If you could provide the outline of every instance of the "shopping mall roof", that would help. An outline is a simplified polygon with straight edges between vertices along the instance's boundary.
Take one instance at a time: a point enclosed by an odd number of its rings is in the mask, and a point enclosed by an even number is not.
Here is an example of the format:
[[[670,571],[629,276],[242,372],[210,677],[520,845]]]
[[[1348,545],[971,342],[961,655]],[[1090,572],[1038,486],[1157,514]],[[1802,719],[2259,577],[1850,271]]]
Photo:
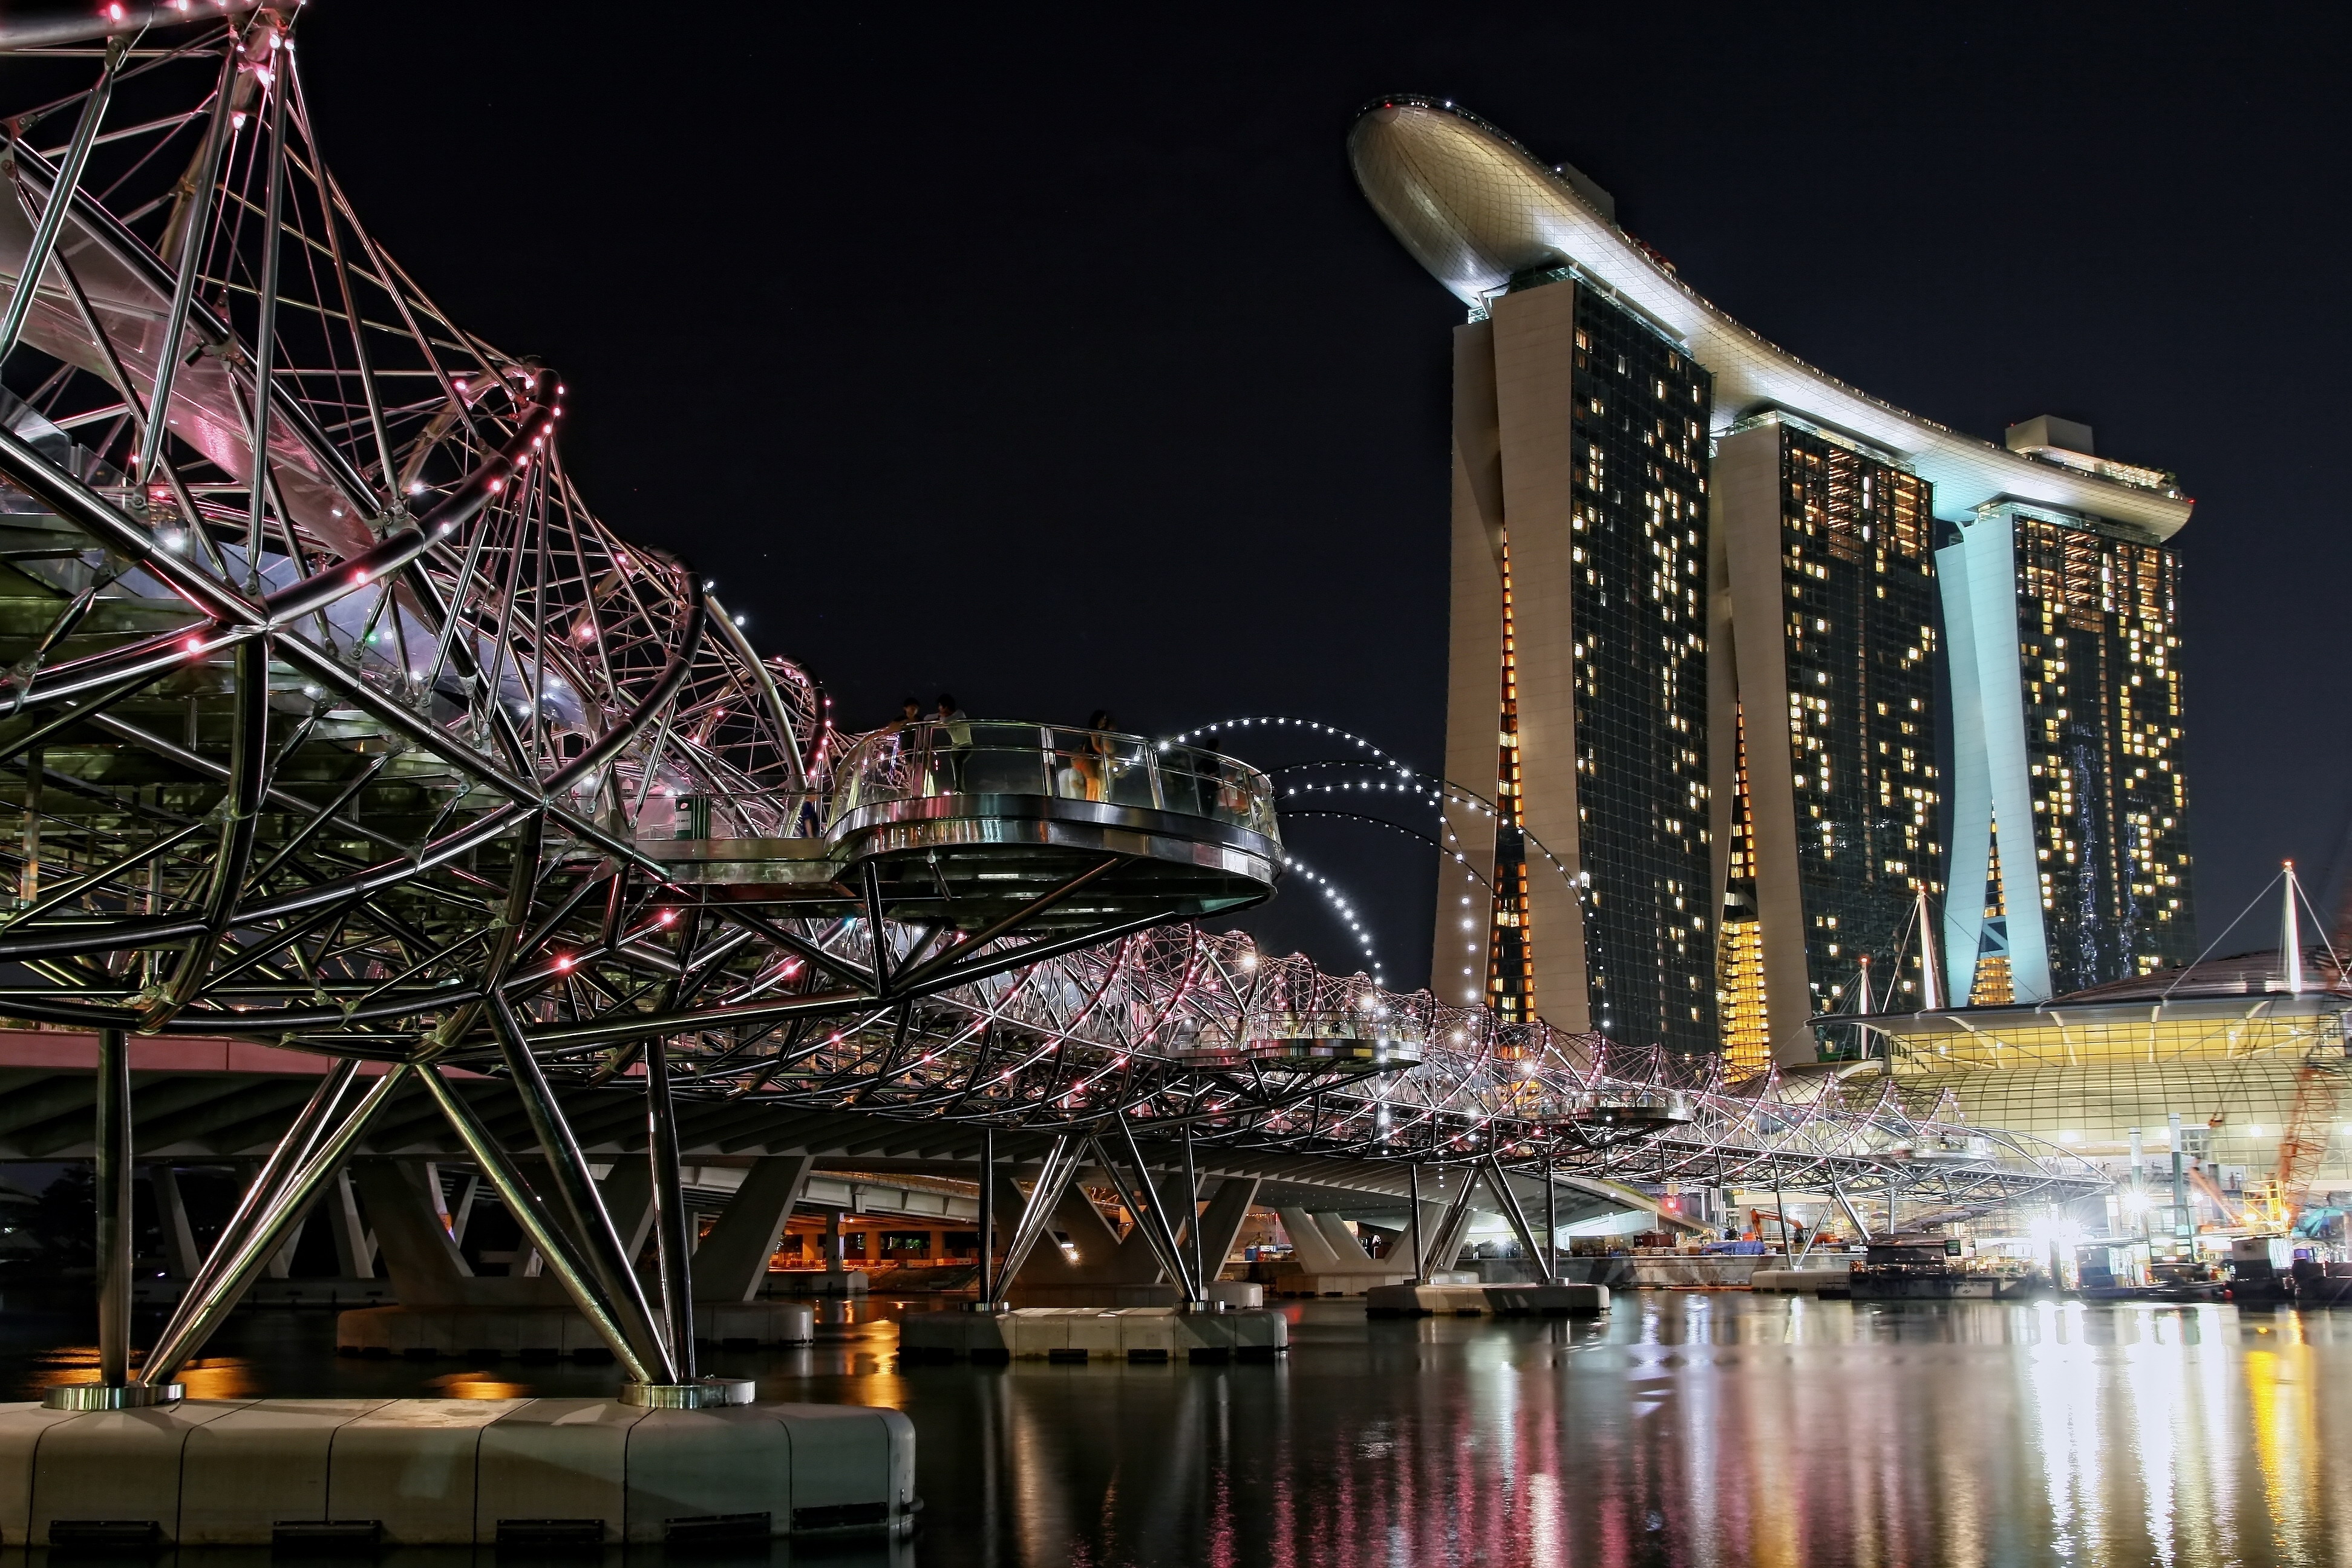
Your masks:
[[[2078,991],[2039,1004],[1969,1007],[1869,1017],[1870,1027],[1900,1037],[1942,1035],[2016,1035],[2024,1030],[2153,1022],[2196,1022],[2218,1019],[2306,1020],[2352,1013],[2352,981],[2343,962],[2326,946],[2314,946],[2304,952],[2300,986],[2286,973],[2280,950],[2252,952],[2179,965]],[[1838,1016],[1837,1022],[1855,1022],[1852,1016]]]

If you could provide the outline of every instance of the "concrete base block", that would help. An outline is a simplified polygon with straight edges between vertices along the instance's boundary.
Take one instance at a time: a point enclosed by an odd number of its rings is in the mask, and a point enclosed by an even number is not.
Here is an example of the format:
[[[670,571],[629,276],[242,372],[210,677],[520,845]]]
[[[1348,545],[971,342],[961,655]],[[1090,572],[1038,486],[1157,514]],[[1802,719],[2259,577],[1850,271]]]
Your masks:
[[[966,1359],[982,1362],[1018,1359],[1076,1363],[1110,1361],[1146,1363],[1270,1359],[1287,1349],[1287,1319],[1264,1309],[1196,1313],[1163,1307],[1102,1310],[1092,1309],[1024,1309],[995,1314],[959,1311],[908,1313],[900,1322],[900,1353],[912,1362]]]
[[[1347,1297],[1363,1295],[1371,1289],[1412,1281],[1411,1269],[1402,1268],[1319,1273],[1280,1273],[1265,1286],[1270,1294],[1283,1298]]]
[[[1793,1265],[1784,1254],[1747,1255],[1637,1253],[1630,1257],[1632,1283],[1643,1288],[1694,1289],[1748,1289],[1753,1274],[1759,1269],[1788,1269]]]
[[[814,1339],[814,1308],[800,1302],[758,1300],[737,1303],[700,1303],[695,1308],[696,1337],[724,1346],[739,1346],[810,1343]]]
[[[1084,1309],[1097,1311],[1129,1308],[1177,1307],[1182,1303],[1181,1292],[1176,1285],[1159,1283],[1139,1284],[1115,1284],[1055,1282],[1040,1284],[1014,1284],[1005,1297],[1015,1309]]]
[[[1209,1300],[1213,1304],[1236,1309],[1255,1309],[1263,1307],[1265,1300],[1265,1287],[1256,1281],[1211,1280],[1207,1288]]]
[[[567,1308],[413,1308],[394,1306],[343,1311],[337,1319],[338,1352],[355,1355],[517,1357],[532,1359],[560,1357],[609,1358],[609,1350],[580,1312]],[[802,1344],[814,1339],[814,1310],[804,1303],[762,1300],[742,1303],[698,1304],[696,1310],[697,1338],[722,1345]]]
[[[349,1310],[397,1303],[390,1280],[324,1278],[279,1279],[265,1278],[251,1283],[242,1302],[244,1307],[296,1310]],[[144,1306],[175,1305],[187,1289],[187,1281],[163,1279],[135,1279],[132,1289],[134,1303]]]
[[[195,1401],[134,1411],[62,1413],[30,1405],[0,1405],[0,1542],[37,1546],[80,1544],[97,1521],[162,1544],[271,1546],[648,1544],[854,1531],[904,1532],[915,1515],[913,1426],[900,1412],[860,1406],[766,1404],[701,1410],[649,1409],[601,1399]]]
[[[1367,1315],[1378,1317],[1444,1315],[1552,1316],[1594,1316],[1608,1311],[1611,1293],[1606,1286],[1578,1283],[1465,1285],[1416,1285],[1408,1283],[1376,1288],[1366,1292]]]

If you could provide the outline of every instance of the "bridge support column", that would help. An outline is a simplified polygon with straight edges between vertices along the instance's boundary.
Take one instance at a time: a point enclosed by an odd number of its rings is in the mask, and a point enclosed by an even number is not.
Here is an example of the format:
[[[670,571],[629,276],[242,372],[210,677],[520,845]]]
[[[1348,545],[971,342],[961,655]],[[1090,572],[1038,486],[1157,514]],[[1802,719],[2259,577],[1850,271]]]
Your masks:
[[[1477,1187],[1477,1173],[1473,1170],[1450,1173],[1461,1185],[1440,1210],[1433,1225],[1429,1222],[1426,1210],[1439,1205],[1424,1205],[1424,1234],[1433,1237],[1424,1262],[1424,1276],[1454,1269],[1473,1218],[1472,1202]]]
[[[1359,1237],[1348,1229],[1346,1221],[1336,1214],[1318,1212],[1309,1215],[1340,1261],[1342,1268],[1356,1268],[1370,1261]]]
[[[765,1281],[768,1267],[793,1211],[804,1192],[814,1163],[814,1156],[765,1156],[755,1163],[692,1258],[694,1299],[703,1302],[743,1302],[752,1300]]]
[[[102,1030],[100,1035],[95,1111],[96,1268],[100,1385],[113,1390],[129,1384],[129,1342],[133,1254],[131,1100],[127,1039],[122,1030]],[[37,871],[37,861],[28,858],[27,879]],[[37,814],[27,811],[27,823],[37,824]]]
[[[1048,1149],[1037,1182],[1028,1199],[1018,1207],[1018,1216],[993,1292],[982,1305],[992,1308],[1002,1301],[1011,1283],[1017,1279],[1039,1238],[1047,1231],[1049,1219],[1060,1205],[1078,1165],[1078,1150],[1074,1141],[1066,1134],[1056,1136]]]
[[[381,1108],[407,1085],[413,1069],[406,1062],[394,1067],[345,1109],[357,1064],[347,1060],[331,1068],[268,1162],[152,1346],[139,1378],[149,1403],[180,1396],[172,1377],[196,1352],[237,1303],[268,1258],[339,1168]]]
[[[348,1163],[337,1175],[326,1199],[337,1251],[340,1273],[346,1279],[363,1279],[375,1278],[373,1264],[377,1250],[376,1238],[362,1218],[350,1167]]]
[[[1539,1283],[1552,1284],[1552,1271],[1538,1241],[1518,1195],[1498,1161],[1489,1157],[1485,1176]]]
[[[1299,1207],[1281,1207],[1276,1211],[1292,1247],[1294,1260],[1299,1263],[1304,1271],[1312,1275],[1336,1274],[1351,1268],[1347,1260],[1337,1251],[1312,1215]],[[1357,1247],[1360,1263],[1362,1255]]]
[[[995,1187],[994,1226],[1005,1238],[1005,1260],[999,1269],[999,1296],[1017,1283],[1044,1284],[1115,1283],[1126,1280],[1126,1268],[1138,1257],[1145,1258],[1148,1281],[1157,1270],[1139,1240],[1136,1253],[1125,1253],[1125,1245],[1084,1192],[1076,1190],[1076,1153],[1072,1152],[1069,1170],[1057,1188],[1049,1193],[1043,1178],[1025,1198],[1009,1173],[1000,1172]],[[1032,1239],[1020,1266],[1013,1264],[1010,1250],[1041,1202],[1045,1207],[1037,1216],[1038,1235]],[[1073,1264],[1051,1237],[1055,1230],[1068,1237],[1078,1258]]]
[[[652,1234],[656,1218],[655,1185],[646,1161],[630,1158],[617,1159],[604,1178],[595,1184],[612,1223],[625,1260],[633,1267]]]
[[[1133,1228],[1119,1247],[1122,1255],[1140,1237],[1157,1268],[1154,1271],[1175,1282],[1187,1303],[1204,1300],[1178,1237],[1178,1225],[1172,1217],[1177,1205],[1189,1211],[1189,1184],[1180,1172],[1153,1188],[1132,1135],[1123,1124],[1120,1129],[1129,1163],[1123,1172],[1111,1150],[1098,1138],[1091,1140],[1097,1159],[1100,1161],[1132,1216]],[[1170,1200],[1171,1191],[1181,1194],[1173,1206]]]
[[[402,1306],[415,1310],[465,1305],[473,1271],[436,1211],[428,1191],[436,1177],[431,1167],[406,1161],[373,1159],[354,1162],[341,1184],[355,1191],[370,1215],[387,1276]]]
[[[175,1171],[170,1164],[160,1163],[151,1167],[150,1177],[154,1194],[168,1276],[174,1280],[192,1280],[201,1262]]]
[[[1218,1278],[1247,1218],[1262,1183],[1258,1177],[1228,1176],[1222,1181],[1207,1205],[1200,1211],[1192,1226],[1203,1276],[1203,1286]]]

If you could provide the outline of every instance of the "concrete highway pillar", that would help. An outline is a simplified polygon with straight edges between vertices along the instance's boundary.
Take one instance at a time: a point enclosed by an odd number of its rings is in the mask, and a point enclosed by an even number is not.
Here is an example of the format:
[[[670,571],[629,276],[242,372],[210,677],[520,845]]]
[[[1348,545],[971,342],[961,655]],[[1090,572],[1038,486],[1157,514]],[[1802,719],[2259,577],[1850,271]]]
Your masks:
[[[712,1229],[692,1254],[693,1298],[698,1302],[740,1302],[752,1300],[766,1279],[768,1267],[793,1208],[805,1190],[814,1162],[813,1156],[766,1156],[755,1162]]]
[[[1195,1221],[1200,1236],[1200,1252],[1206,1280],[1214,1280],[1230,1255],[1261,1185],[1258,1177],[1224,1177]]]
[[[376,1249],[374,1238],[362,1218],[349,1165],[338,1173],[324,1196],[336,1247],[340,1274],[345,1279],[374,1279],[373,1263]]]
[[[1339,1273],[1360,1268],[1362,1256],[1360,1247],[1357,1250],[1359,1264],[1351,1265],[1336,1250],[1313,1216],[1301,1207],[1283,1207],[1276,1210],[1293,1250],[1293,1259],[1308,1274]]]
[[[352,1182],[373,1224],[387,1275],[401,1305],[411,1308],[465,1305],[465,1287],[459,1282],[473,1277],[472,1270],[456,1245],[428,1194],[425,1169],[414,1163],[387,1160],[362,1160],[350,1166]]]
[[[1335,1213],[1315,1213],[1311,1217],[1345,1267],[1353,1267],[1367,1259],[1368,1256],[1360,1238],[1347,1227],[1347,1222]]]
[[[656,1216],[654,1186],[648,1162],[641,1158],[616,1159],[611,1170],[599,1185],[602,1202],[610,1216],[622,1249],[622,1256],[633,1268],[651,1235]]]
[[[174,1168],[160,1162],[150,1169],[168,1277],[177,1281],[192,1281],[201,1262]]]

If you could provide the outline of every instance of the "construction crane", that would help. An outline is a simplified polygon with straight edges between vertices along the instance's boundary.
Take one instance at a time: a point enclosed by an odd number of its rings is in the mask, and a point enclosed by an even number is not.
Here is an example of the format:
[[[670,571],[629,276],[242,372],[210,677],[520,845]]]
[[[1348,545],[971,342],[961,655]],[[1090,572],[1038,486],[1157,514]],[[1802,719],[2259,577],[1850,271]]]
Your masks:
[[[2310,1187],[2323,1162],[2338,1111],[2345,1068],[2342,1046],[2329,1046],[2329,1059],[2314,1050],[2298,1070],[2295,1092],[2280,1150],[2275,1176],[2277,1200],[2289,1222],[2305,1205]]]

